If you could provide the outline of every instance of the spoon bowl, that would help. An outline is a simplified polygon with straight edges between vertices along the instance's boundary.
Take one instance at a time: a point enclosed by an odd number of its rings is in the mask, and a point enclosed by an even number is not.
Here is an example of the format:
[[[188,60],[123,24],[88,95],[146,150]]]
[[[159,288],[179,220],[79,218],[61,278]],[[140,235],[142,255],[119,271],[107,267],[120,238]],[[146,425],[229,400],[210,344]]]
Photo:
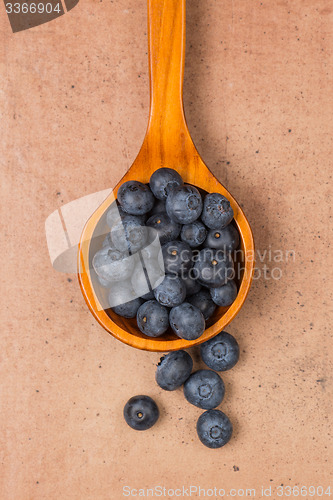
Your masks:
[[[150,110],[147,131],[140,151],[132,166],[116,186],[111,194],[94,213],[85,225],[79,245],[78,258],[78,276],[83,295],[91,312],[100,324],[114,337],[135,348],[153,351],[170,351],[188,348],[201,343],[213,337],[225,328],[239,312],[249,291],[254,269],[254,243],[251,228],[241,208],[233,197],[211,172],[198,154],[189,133],[184,114],[182,96],[185,42],[185,0],[148,0],[148,24],[150,87]],[[204,334],[198,339],[190,341],[179,338],[170,329],[163,336],[154,338],[145,336],[137,327],[135,319],[125,319],[104,306],[107,302],[107,289],[102,290],[92,266],[92,258],[101,247],[103,236],[109,232],[106,222],[106,212],[116,197],[119,188],[125,181],[134,180],[147,184],[153,172],[161,167],[168,167],[177,171],[182,177],[185,183],[194,185],[202,192],[218,192],[225,196],[230,202],[234,212],[234,222],[240,234],[240,246],[235,262],[238,296],[231,306],[217,308],[214,314],[207,322]]]

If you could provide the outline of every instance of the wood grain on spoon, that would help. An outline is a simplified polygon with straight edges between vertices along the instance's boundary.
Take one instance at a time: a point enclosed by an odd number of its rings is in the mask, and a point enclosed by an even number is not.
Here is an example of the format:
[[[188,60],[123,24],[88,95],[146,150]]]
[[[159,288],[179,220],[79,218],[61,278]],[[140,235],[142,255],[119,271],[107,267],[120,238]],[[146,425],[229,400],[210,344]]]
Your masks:
[[[209,170],[200,157],[193,143],[185,120],[182,97],[185,49],[185,0],[148,0],[148,23],[150,90],[151,97],[149,119],[146,135],[139,153],[132,166],[114,189],[114,195],[105,200],[88,221],[83,231],[79,247],[78,260],[78,276],[83,295],[92,313],[101,325],[112,335],[123,342],[136,348],[154,351],[168,351],[182,349],[204,342],[224,329],[238,313],[244,302],[251,284],[254,268],[254,244],[251,228],[243,212],[237,202]],[[91,264],[93,252],[97,250],[92,247],[97,226],[103,232],[103,216],[115,197],[121,184],[129,180],[137,180],[147,184],[152,173],[160,167],[173,168],[179,172],[185,183],[192,184],[208,192],[219,192],[228,198],[234,211],[234,219],[240,233],[242,254],[241,263],[243,269],[239,284],[238,296],[233,304],[227,308],[218,308],[213,317],[209,320],[206,331],[199,339],[192,341],[181,339],[170,331],[161,337],[150,338],[141,333],[134,320],[127,320],[117,315],[110,310],[104,310],[95,291],[96,283]]]

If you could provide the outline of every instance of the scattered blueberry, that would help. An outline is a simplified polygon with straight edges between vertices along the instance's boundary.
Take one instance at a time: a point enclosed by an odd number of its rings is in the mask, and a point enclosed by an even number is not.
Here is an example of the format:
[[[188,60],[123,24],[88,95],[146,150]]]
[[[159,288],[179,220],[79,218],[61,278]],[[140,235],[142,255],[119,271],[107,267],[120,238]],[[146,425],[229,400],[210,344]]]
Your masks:
[[[231,369],[238,362],[239,356],[239,347],[235,338],[231,335],[224,331],[221,332],[213,338],[200,345],[200,351],[203,362],[210,368],[217,371],[225,371]]]
[[[169,194],[166,201],[166,210],[170,218],[181,224],[188,224],[198,219],[202,211],[202,199],[200,193],[194,186],[188,185],[183,185],[185,186],[178,187],[172,190]]]
[[[197,433],[200,440],[207,447],[215,449],[224,446],[230,439],[232,435],[233,429],[232,425],[228,417],[224,413],[219,410],[211,409],[204,412],[199,418],[197,422]]]
[[[164,390],[173,391],[179,387],[187,380],[191,373],[193,366],[193,362],[191,357],[185,350],[181,350],[172,352],[162,357],[157,366],[156,374],[155,376],[157,384]]]
[[[195,279],[191,276],[191,273],[181,277],[185,285],[186,289],[186,297],[189,297],[199,292],[201,288],[201,284]]]
[[[148,231],[146,227],[140,223],[140,221],[134,216],[128,215],[122,218],[119,222],[114,225],[111,230],[111,238],[113,243],[117,249],[124,252],[127,251],[131,253],[135,253],[144,246],[147,240]]]
[[[207,230],[203,223],[197,220],[191,223],[183,225],[181,232],[181,240],[187,243],[191,248],[195,248],[203,244],[206,238]]]
[[[164,265],[165,272],[169,274],[177,275],[178,274],[182,276],[187,274],[192,265],[192,251],[188,244],[181,241],[176,240],[166,243],[162,248],[162,253]]]
[[[169,216],[165,213],[160,213],[162,214],[157,214],[152,216],[147,220],[146,225],[156,230],[160,240],[160,244],[163,245],[166,243],[176,239],[180,235],[181,225],[176,222],[172,221]]]
[[[237,288],[236,284],[234,280],[231,280],[221,287],[213,288],[210,291],[211,297],[215,304],[219,306],[227,307],[231,305],[235,300],[237,296]]]
[[[139,308],[137,312],[137,322],[138,326],[142,333],[148,336],[153,337],[157,337],[161,335],[166,331],[169,326],[169,313],[166,307],[165,307],[160,304],[155,300],[150,300],[143,303]]]
[[[154,197],[149,187],[142,183],[137,181],[127,181],[121,185],[118,191],[118,200],[120,204],[122,209],[129,214],[136,215],[140,215],[144,214],[148,212],[153,208],[154,202]]]
[[[219,287],[225,284],[230,279],[234,278],[234,269],[233,262],[229,254],[226,254],[221,250],[207,248],[203,248],[195,258],[194,269],[200,283],[208,287]]]
[[[238,248],[240,239],[238,231],[232,224],[228,224],[225,228],[220,230],[212,229],[208,232],[207,237],[204,243],[205,247],[224,250],[226,252],[232,252]]]
[[[204,333],[205,327],[205,320],[203,315],[199,309],[188,302],[184,302],[176,306],[171,309],[169,319],[171,327],[178,337],[188,340],[194,340],[200,337]]]
[[[224,396],[225,390],[224,384],[220,376],[214,371],[203,369],[205,370],[199,370],[193,373],[187,380],[184,385],[184,394],[187,401],[196,406],[203,409],[212,409],[217,407],[222,401]]]
[[[140,396],[135,396],[129,399],[124,408],[124,417],[127,424],[132,428],[136,430],[146,430],[150,428],[155,424],[159,417],[159,411],[157,406],[154,400],[148,396],[142,395],[138,395]]]
[[[183,282],[179,277],[172,275],[166,275],[162,283],[157,286],[154,290],[154,294],[156,299],[161,305],[169,307],[173,307],[178,305],[182,303],[186,296],[186,290],[185,286]]]
[[[153,173],[150,179],[149,185],[151,190],[156,198],[160,200],[166,200],[167,197],[170,191],[175,188],[183,185],[183,181],[181,177],[178,172],[172,169],[168,168],[160,168]]]
[[[126,255],[118,250],[106,247],[104,247],[94,255],[92,263],[94,269],[97,275],[101,278],[108,281],[121,281],[131,276],[135,263],[133,257]]]
[[[232,220],[234,215],[233,210],[228,199],[219,193],[208,193],[204,199],[203,207],[201,217],[202,220],[206,226],[212,229],[221,229],[228,225]]]
[[[215,312],[216,306],[211,297],[209,289],[203,288],[201,290],[187,299],[189,303],[200,309],[204,317],[206,322],[213,314]]]

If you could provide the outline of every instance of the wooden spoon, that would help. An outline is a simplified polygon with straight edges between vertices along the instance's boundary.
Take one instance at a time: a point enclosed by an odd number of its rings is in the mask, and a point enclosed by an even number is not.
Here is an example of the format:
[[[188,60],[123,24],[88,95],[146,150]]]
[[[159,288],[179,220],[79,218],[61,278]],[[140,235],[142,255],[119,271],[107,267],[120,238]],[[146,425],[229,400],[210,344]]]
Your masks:
[[[185,47],[185,0],[148,0],[148,28],[150,83],[150,110],[147,131],[140,151],[132,166],[115,188],[113,192],[94,213],[88,221],[81,236],[78,255],[78,276],[83,295],[92,313],[100,324],[112,335],[130,346],[151,351],[169,351],[187,348],[210,339],[225,328],[238,313],[244,302],[249,290],[254,270],[254,244],[251,228],[242,210],[234,198],[209,170],[200,157],[193,143],[185,120],[182,97]],[[101,291],[91,264],[93,255],[101,247],[101,238],[96,237],[108,231],[105,220],[106,211],[114,199],[121,184],[129,180],[137,180],[148,184],[151,174],[157,169],[164,166],[172,168],[178,171],[186,183],[192,184],[208,192],[219,192],[228,198],[234,211],[234,221],[240,233],[241,245],[237,264],[240,271],[238,282],[238,296],[229,308],[218,308],[213,316],[207,323],[205,332],[199,339],[192,341],[180,339],[170,330],[161,337],[154,338],[146,337],[137,327],[135,319],[128,320],[117,315],[110,309],[103,309],[102,303],[107,295],[107,290]],[[100,296],[105,292],[105,297]]]

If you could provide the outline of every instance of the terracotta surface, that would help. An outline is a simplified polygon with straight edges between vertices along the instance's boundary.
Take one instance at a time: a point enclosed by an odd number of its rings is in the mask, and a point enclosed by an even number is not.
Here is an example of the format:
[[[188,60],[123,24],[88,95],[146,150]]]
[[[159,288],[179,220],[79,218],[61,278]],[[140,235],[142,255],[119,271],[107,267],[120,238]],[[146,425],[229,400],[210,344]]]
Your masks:
[[[134,160],[144,135],[148,111],[148,81],[146,51],[146,1],[90,2],[83,0],[69,13],[43,26],[13,34],[3,8],[1,12],[1,156],[2,160],[1,205],[2,297],[0,451],[0,500],[77,499],[122,499],[123,487],[142,488],[160,485],[170,488],[193,485],[205,488],[255,488],[260,499],[262,485],[272,486],[272,498],[277,498],[277,485],[330,485],[332,465],[332,340],[331,303],[332,263],[327,264],[332,234],[331,224],[332,78],[332,9],[328,1],[201,2],[188,0],[187,51],[184,100],[190,130],[202,158],[242,206],[254,230],[259,270],[268,267],[267,277],[255,280],[246,304],[228,330],[238,338],[242,354],[239,364],[223,376],[227,394],[221,407],[234,422],[234,437],[226,447],[216,451],[204,448],[196,438],[195,425],[201,411],[185,403],[181,390],[172,393],[160,392],[154,381],[154,367],[160,355],[128,348],[108,335],[93,319],[84,302],[75,276],[53,270],[46,247],[44,221],[56,208],[85,195],[113,186]],[[129,396],[142,393],[153,396],[161,408],[161,419],[153,429],[139,434],[129,429],[122,419],[122,408]],[[290,256],[282,262],[269,261],[269,249],[277,259],[277,249]],[[197,350],[191,351],[200,367]]]

